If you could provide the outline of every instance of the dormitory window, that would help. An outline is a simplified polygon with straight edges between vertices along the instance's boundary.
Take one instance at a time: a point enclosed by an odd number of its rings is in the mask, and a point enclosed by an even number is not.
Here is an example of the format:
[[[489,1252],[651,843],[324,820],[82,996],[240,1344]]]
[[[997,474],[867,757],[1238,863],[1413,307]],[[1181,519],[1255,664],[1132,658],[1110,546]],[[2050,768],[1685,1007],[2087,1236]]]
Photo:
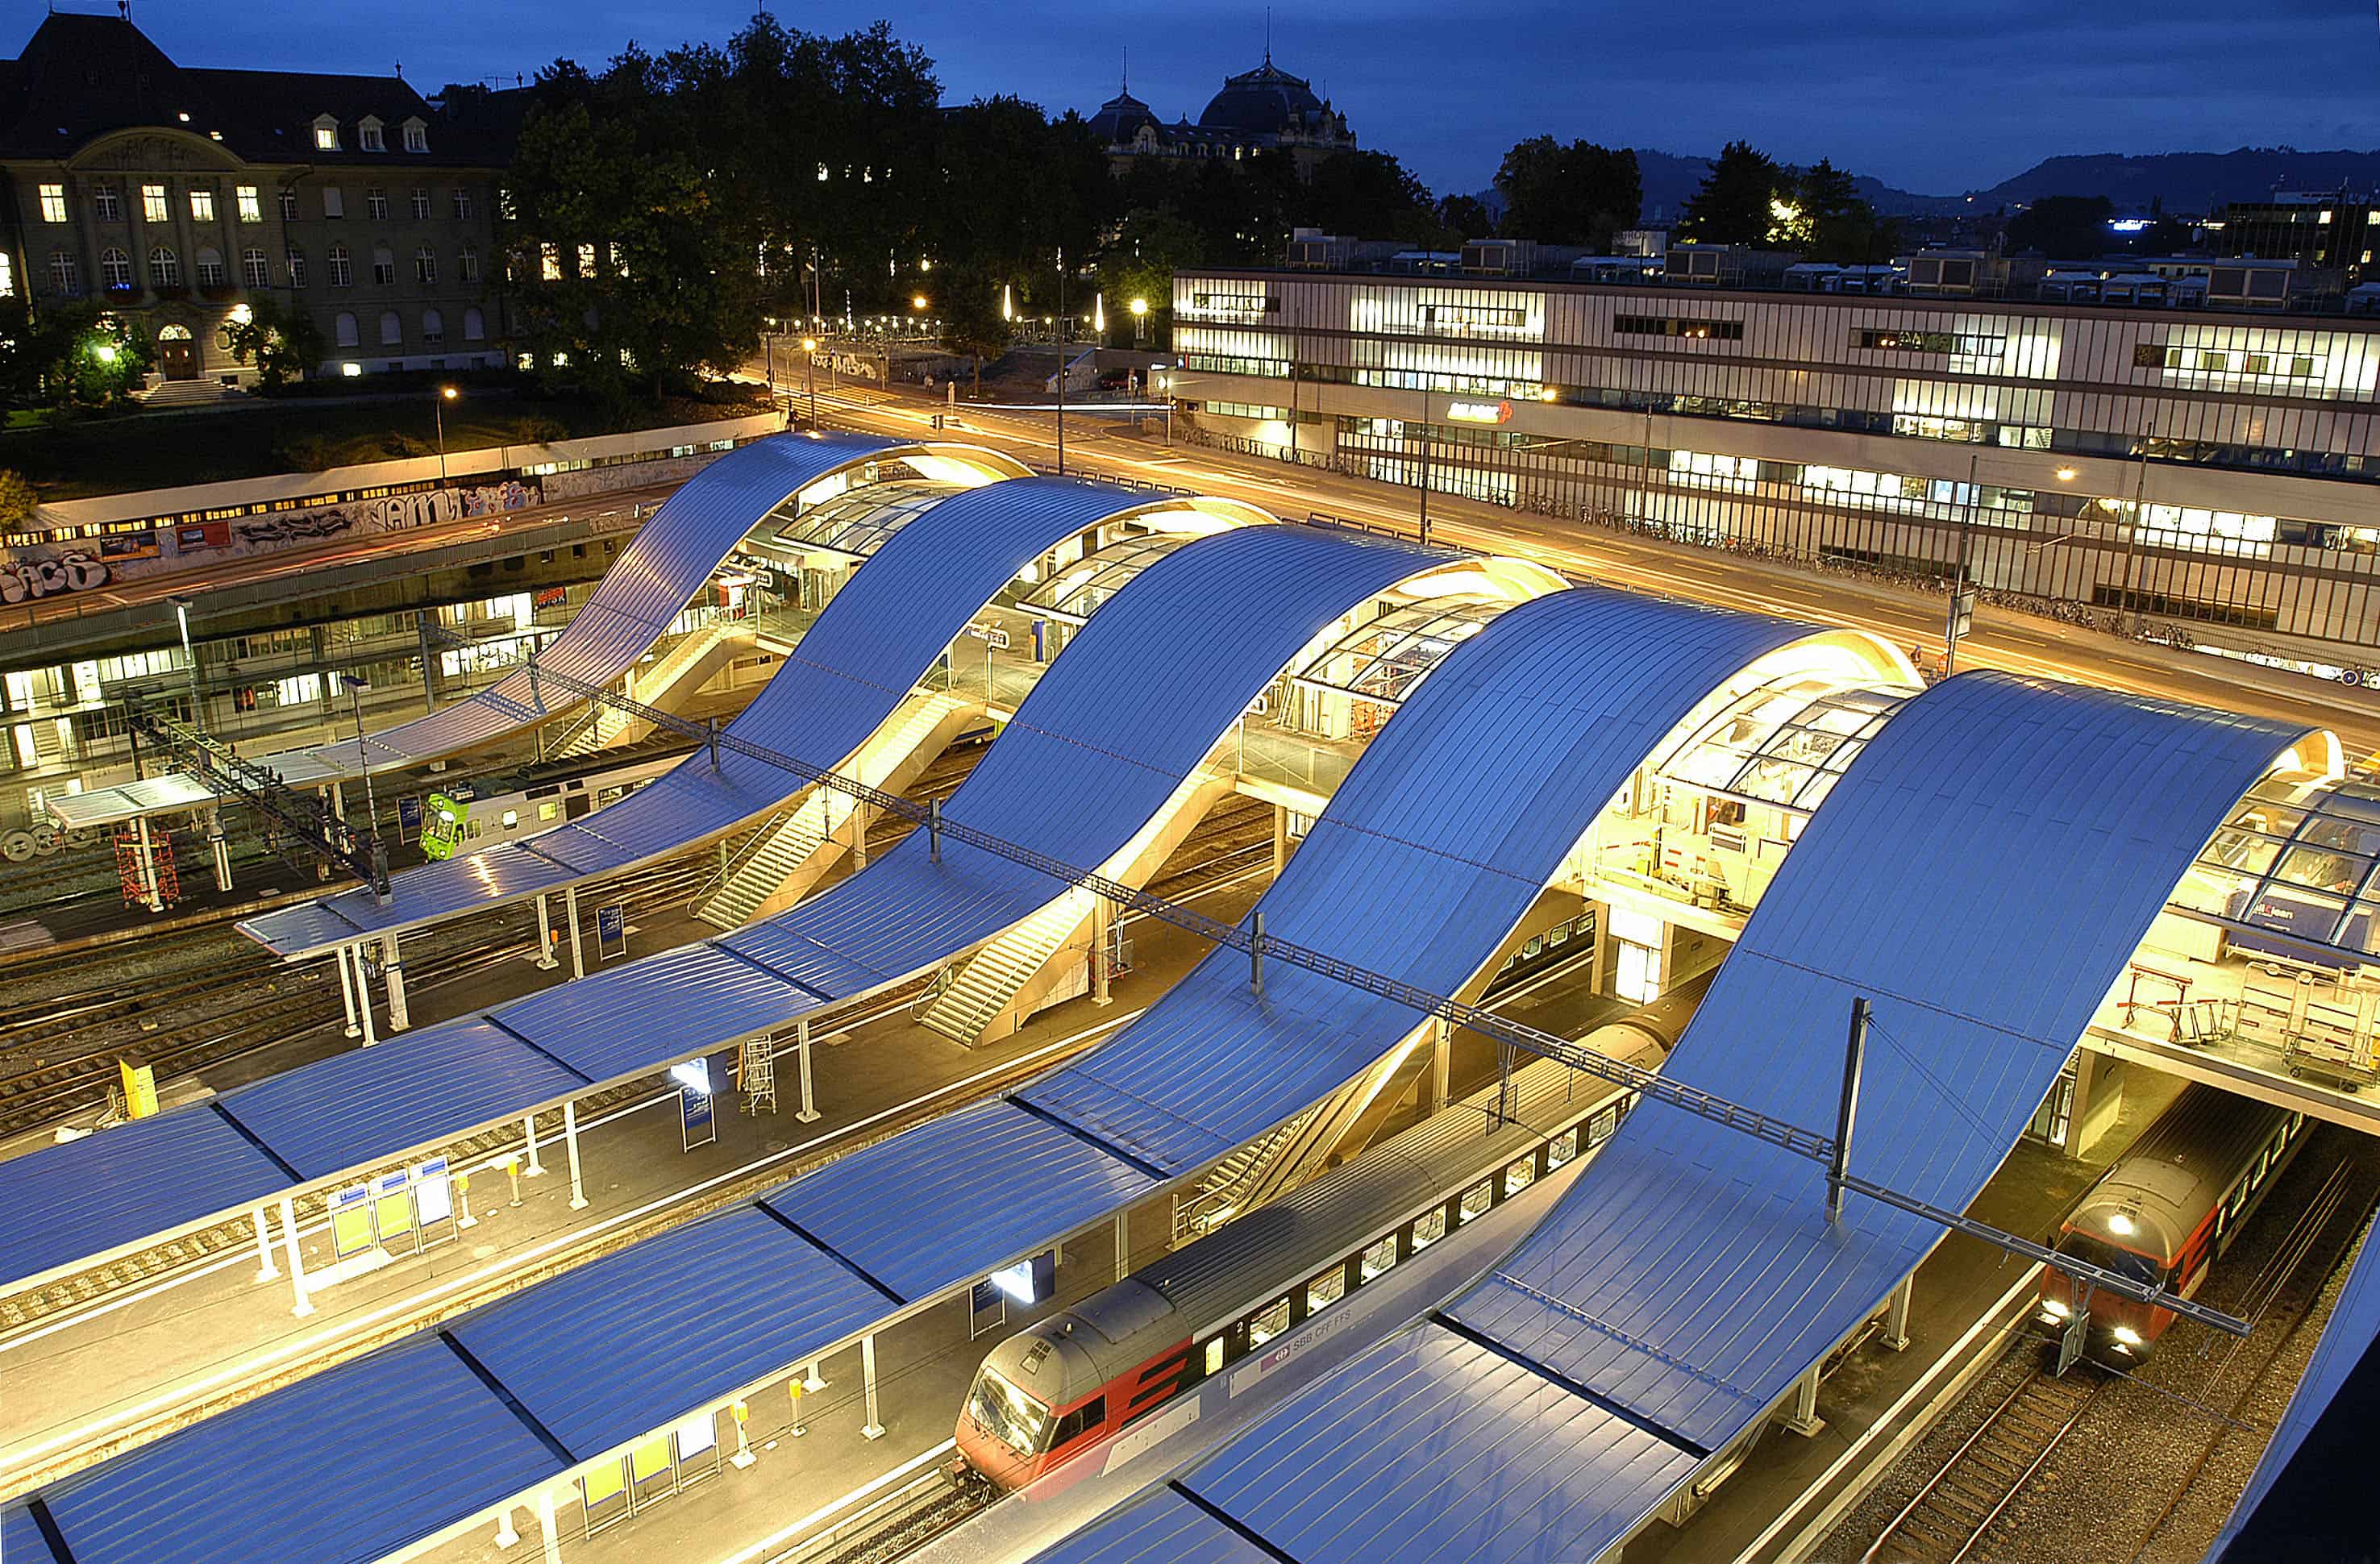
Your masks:
[[[480,279],[479,258],[473,246],[464,245],[458,251],[457,264],[459,280],[465,284],[476,284]]]
[[[456,220],[468,220],[472,214],[472,204],[469,191],[461,188],[455,188],[452,194],[453,214]]]
[[[254,186],[238,186],[236,190],[237,208],[238,219],[242,224],[254,224],[262,222],[260,188]]]
[[[120,248],[110,247],[103,251],[100,260],[103,286],[110,290],[129,291],[134,287],[134,275],[132,263],[128,253]]]
[[[372,272],[374,284],[381,285],[393,285],[395,274],[393,251],[387,246],[377,246],[374,250]]]
[[[434,347],[443,346],[444,339],[443,317],[441,311],[431,309],[424,311],[422,319],[421,336],[424,346]]]
[[[78,296],[82,292],[79,269],[74,257],[66,251],[55,251],[51,257],[50,265],[55,291],[61,296]]]
[[[120,221],[121,210],[120,198],[117,190],[112,187],[102,187],[93,191],[94,211],[98,219],[106,222]]]
[[[197,222],[211,222],[214,220],[214,192],[210,188],[193,188],[188,192],[191,218]]]
[[[437,263],[434,250],[429,246],[418,248],[415,259],[417,280],[422,284],[434,285],[437,281]]]
[[[143,217],[145,222],[152,224],[164,224],[171,220],[165,188],[163,185],[149,184],[142,187]]]
[[[39,188],[40,205],[43,221],[52,224],[63,224],[67,220],[64,188],[62,184],[42,184]]]
[[[464,338],[468,341],[484,341],[484,324],[482,313],[477,307],[466,309],[464,320]]]
[[[168,247],[158,247],[152,250],[150,264],[152,288],[169,288],[180,285],[181,276],[178,257],[176,251]]]
[[[359,338],[357,319],[351,312],[340,312],[334,318],[334,334],[336,346],[354,346],[358,345]]]
[[[261,289],[269,285],[269,269],[265,252],[261,249],[249,248],[244,250],[242,258],[243,277],[247,287]]]
[[[12,257],[4,250],[0,250],[0,297],[13,297],[16,293]]]
[[[338,151],[340,145],[336,122],[326,118],[316,122],[314,132],[314,148],[319,151]]]
[[[287,271],[290,285],[294,288],[305,286],[305,260],[303,252],[292,246],[285,251],[285,263]]]
[[[425,188],[414,188],[411,192],[411,205],[413,217],[418,221],[428,221],[431,215],[431,192]]]
[[[226,281],[225,265],[220,252],[212,248],[203,248],[198,253],[195,264],[196,280],[201,288],[221,288]]]
[[[346,287],[351,285],[352,276],[350,253],[346,246],[334,244],[326,254],[326,267],[329,285],[334,287]]]
[[[277,200],[281,217],[285,222],[294,222],[298,220],[298,200],[295,191],[285,189],[278,192]]]
[[[322,193],[323,216],[327,219],[340,219],[344,217],[344,200],[343,190],[337,187],[325,187]]]
[[[401,320],[397,312],[391,310],[382,312],[380,321],[380,338],[382,345],[395,346],[402,343],[402,330]]]
[[[371,220],[384,220],[387,215],[387,201],[384,188],[377,187],[368,187],[366,190],[368,215]]]
[[[404,127],[404,144],[406,152],[419,153],[428,152],[426,127],[417,123],[409,123]]]
[[[381,126],[367,121],[359,127],[359,142],[362,150],[369,152],[383,152],[385,148]]]

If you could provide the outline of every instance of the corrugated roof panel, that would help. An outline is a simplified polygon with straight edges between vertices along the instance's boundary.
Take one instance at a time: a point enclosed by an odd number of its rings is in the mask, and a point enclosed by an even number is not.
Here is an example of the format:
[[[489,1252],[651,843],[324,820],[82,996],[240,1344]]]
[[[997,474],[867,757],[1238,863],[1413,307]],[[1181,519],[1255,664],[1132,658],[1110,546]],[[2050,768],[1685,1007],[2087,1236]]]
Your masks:
[[[222,1211],[275,1195],[292,1183],[286,1173],[218,1113],[212,1103],[200,1103],[0,1161],[0,1284],[9,1284]]]
[[[1344,612],[1448,556],[1361,535],[1314,528],[1265,527],[1212,535],[1179,549],[1137,576],[1083,627],[1045,673],[944,810],[944,818],[1085,868],[1095,867],[1123,848],[1296,653]],[[1000,931],[1063,891],[1060,882],[1023,865],[947,841],[940,865],[916,832],[866,871],[770,921],[888,976],[917,971]]]
[[[1068,538],[1148,502],[1146,493],[1082,479],[1015,479],[952,493],[921,512],[851,577],[757,697],[725,731],[742,740],[819,767],[838,767],[888,720],[955,636],[1032,561]],[[631,795],[580,821],[395,876],[385,903],[360,888],[328,899],[344,918],[365,929],[403,928],[624,867],[730,829],[805,790],[795,773],[727,749],[714,772],[708,752],[698,752]],[[243,922],[243,931],[289,956],[317,948],[301,942],[325,927],[291,910]],[[622,635],[650,633],[624,619]],[[549,704],[569,704],[548,690]]]
[[[49,1545],[29,1507],[21,1504],[12,1504],[0,1509],[0,1564],[72,1564],[71,1560],[60,1559]]]
[[[696,943],[562,984],[505,1006],[496,1012],[504,1029],[527,1039],[593,1082],[625,1076],[701,1044],[736,1038],[788,1023],[822,1003],[818,997],[706,943]]]
[[[1430,1321],[1381,1343],[1298,1395],[1178,1483],[1302,1564],[1356,1559],[1390,1564],[1584,1564],[1599,1557],[1619,1534],[1596,1517],[1637,1512],[1688,1477],[1698,1461],[1694,1454],[1609,1415],[1594,1403]]]
[[[225,1094],[215,1104],[309,1180],[369,1164],[573,1093],[589,1083],[482,1018],[465,1017],[416,1030],[370,1047],[338,1055]]]
[[[801,988],[837,999],[868,992],[889,981],[886,975],[854,962],[808,938],[765,921],[710,942],[758,964]]]
[[[76,1564],[248,1564],[259,1559],[304,1560],[309,1564],[369,1564],[443,1528],[447,1515],[469,1515],[558,1473],[563,1465],[437,1335],[415,1338],[222,1412],[50,1488],[43,1495]]]
[[[1148,1175],[1073,1133],[996,1098],[968,1107],[842,1158],[761,1198],[766,1205],[902,1298],[913,1302],[986,1272],[1042,1242],[1126,1206],[1155,1184]]]
[[[1596,815],[1651,751],[1711,693],[1747,665],[1815,632],[1785,623],[1584,587],[1511,608],[1442,661],[1372,742],[1260,905],[1269,934],[1444,993],[1461,988],[1524,915]],[[1135,1026],[1087,1058],[1026,1088],[1018,1095],[1149,1162],[1185,1173],[1241,1145],[1351,1079],[1418,1024],[1419,1012],[1280,963],[1269,967],[1261,999],[1249,989],[1245,956],[1220,951],[1206,960]]]
[[[473,1311],[447,1328],[576,1458],[588,1459],[669,1423],[736,1387],[782,1370],[868,1327],[887,1310],[887,1300],[840,1264],[761,1211],[740,1206],[604,1255],[491,1306]],[[589,1346],[601,1348],[601,1365],[589,1362]]]
[[[1935,687],[1888,724],[1817,812],[1714,983],[1665,1073],[1805,1127],[1831,1124],[1840,1094],[1842,1037],[1854,996],[1874,1003],[1852,1170],[1949,1209],[1964,1209],[2006,1154],[2192,857],[2299,729],[2098,692],[1975,673]],[[1824,1223],[1822,1170],[1750,1138],[1653,1105],[1631,1121],[1593,1172],[1490,1279],[1448,1311],[1481,1333],[1698,1444],[1718,1447],[1776,1398],[1939,1239],[1938,1230],[1852,1197],[1840,1229]]]
[[[1278,1564],[1277,1556],[1240,1536],[1168,1485],[1105,1516],[1035,1557],[1037,1564]]]

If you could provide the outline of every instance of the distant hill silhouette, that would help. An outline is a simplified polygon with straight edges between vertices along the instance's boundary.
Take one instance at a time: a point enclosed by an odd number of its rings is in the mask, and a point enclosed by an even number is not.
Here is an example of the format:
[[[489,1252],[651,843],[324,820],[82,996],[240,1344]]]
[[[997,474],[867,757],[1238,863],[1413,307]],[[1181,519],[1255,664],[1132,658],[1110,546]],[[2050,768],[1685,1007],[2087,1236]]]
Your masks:
[[[1928,195],[1899,189],[1869,176],[1854,176],[1861,196],[1887,215],[1939,214],[1971,207],[1984,211],[2026,203],[2052,195],[2108,196],[2119,212],[2145,212],[2155,202],[2175,212],[2199,213],[2228,201],[2253,200],[2277,190],[2380,189],[2380,151],[2301,151],[2288,146],[2209,152],[2070,154],[2052,157],[1995,185],[1958,195]],[[1710,159],[1640,148],[1636,150],[1644,192],[1644,222],[1650,226],[1672,223],[1709,170]],[[1491,188],[1480,195],[1499,213],[1501,201]]]

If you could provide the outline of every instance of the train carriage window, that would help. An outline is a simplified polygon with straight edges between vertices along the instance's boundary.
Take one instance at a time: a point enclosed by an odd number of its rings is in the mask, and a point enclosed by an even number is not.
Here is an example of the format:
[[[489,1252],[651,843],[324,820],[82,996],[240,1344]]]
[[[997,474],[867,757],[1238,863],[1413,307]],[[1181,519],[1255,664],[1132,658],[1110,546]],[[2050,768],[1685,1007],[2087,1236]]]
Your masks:
[[[561,812],[561,805],[557,802],[540,803],[538,809],[538,819],[541,822],[549,822],[558,818]]]
[[[1458,1224],[1470,1220],[1488,1210],[1493,1203],[1493,1180],[1487,1180],[1465,1191],[1462,1197],[1457,1218]]]
[[[1362,1255],[1361,1269],[1362,1279],[1367,1281],[1391,1268],[1396,1262],[1397,1240],[1392,1232],[1368,1247]],[[1439,1218],[1442,1222],[1442,1212]]]
[[[1560,1169],[1575,1157],[1578,1146],[1578,1128],[1574,1126],[1554,1137],[1548,1145],[1548,1170],[1551,1171]]]
[[[1307,1313],[1309,1317],[1345,1295],[1346,1273],[1342,1266],[1310,1281],[1307,1291]]]
[[[1054,1450],[1102,1425],[1105,1420],[1104,1395],[1099,1395],[1058,1419],[1049,1448]]]
[[[1616,1129],[1619,1118],[1618,1105],[1614,1104],[1597,1112],[1591,1121],[1588,1129],[1588,1146],[1598,1146],[1612,1134]]]
[[[1417,1253],[1437,1242],[1444,1236],[1447,1225],[1446,1212],[1442,1206],[1416,1219],[1413,1229],[1412,1250]]]
[[[1290,1300],[1285,1297],[1256,1314],[1249,1323],[1249,1338],[1251,1348],[1259,1347],[1287,1329],[1289,1323]]]
[[[1226,1348],[1225,1336],[1219,1335],[1208,1340],[1204,1346],[1205,1374],[1209,1376],[1219,1374],[1224,1364]]]
[[[1525,1158],[1508,1166],[1503,1174],[1504,1194],[1508,1196],[1515,1194],[1527,1187],[1535,1179],[1536,1170],[1534,1157]]]

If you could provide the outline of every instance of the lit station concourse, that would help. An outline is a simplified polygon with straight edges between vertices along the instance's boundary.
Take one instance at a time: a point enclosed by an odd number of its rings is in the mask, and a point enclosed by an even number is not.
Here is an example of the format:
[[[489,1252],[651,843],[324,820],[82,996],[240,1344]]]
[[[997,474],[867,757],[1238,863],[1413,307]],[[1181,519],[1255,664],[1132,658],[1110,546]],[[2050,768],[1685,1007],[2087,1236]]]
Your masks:
[[[521,666],[483,688],[392,728],[246,758],[244,765],[181,723],[164,724],[172,769],[115,785],[53,795],[44,805],[65,829],[118,832],[129,885],[154,913],[164,906],[165,855],[152,836],[152,822],[188,816],[209,843],[217,889],[229,889],[231,872],[219,816],[261,788],[315,795],[343,825],[352,804],[346,783],[416,770],[563,720],[552,736],[556,746],[596,747],[620,737],[628,725],[622,713],[589,706],[582,690],[620,685],[665,708],[709,679],[764,626],[715,623],[691,636],[679,630],[682,613],[705,588],[724,576],[759,519],[797,503],[816,503],[881,481],[914,480],[965,487],[1027,475],[1029,467],[1002,454],[962,443],[807,433],[758,441],[715,461],[679,489],[646,521],[580,610],[528,660],[561,676],[541,681]],[[426,627],[419,655],[444,662],[448,687],[465,686],[477,663],[468,648],[434,647]]]
[[[1168,1557],[1256,1561],[1503,1556],[1561,1564],[1606,1558],[1805,1558],[1825,1530],[1791,1531],[1804,1501],[1840,1470],[1815,1435],[1853,1455],[1822,1371],[1840,1352],[1896,1347],[1911,1333],[1908,1279],[1992,1182],[2104,1005],[2226,821],[2274,787],[2320,789],[2338,775],[2329,735],[2243,717],[1996,674],[1967,673],[1905,702],[1814,811],[1662,1070],[1662,1089],[1712,1093],[1702,1109],[1667,1097],[1643,1104],[1522,1243],[1473,1286],[1301,1388],[1203,1458],[1142,1475],[1146,1495],[1038,1556],[1051,1564]],[[1846,1014],[1870,1045],[1856,1080],[1857,1134],[1839,1168],[1761,1127],[1840,1121]],[[1969,1283],[1985,1320],[2029,1313],[2034,1271],[1998,1276],[1987,1249]],[[1937,1324],[1862,1400],[1892,1394],[1925,1362],[1973,1338]]]
[[[1245,959],[1226,951],[1095,1058],[1091,1073],[1062,1072],[1023,1099],[993,1101],[943,1121],[920,1142],[912,1131],[762,1198],[777,1216],[758,1225],[717,1217],[632,1247],[506,1302],[516,1342],[637,1338],[623,1321],[605,1325],[596,1317],[617,1308],[659,1307],[684,1288],[733,1362],[604,1363],[599,1374],[620,1374],[604,1426],[620,1430],[618,1455],[593,1455],[592,1479],[615,1467],[652,1497],[673,1491],[674,1475],[617,1465],[670,1430],[702,1465],[701,1438],[686,1419],[706,1403],[722,1417],[733,1399],[766,1410],[782,1434],[792,1407],[770,1400],[819,1358],[859,1347],[857,1372],[844,1355],[844,1392],[875,1387],[876,1338],[912,1317],[949,1330],[952,1313],[934,1304],[978,1296],[977,1285],[1083,1229],[1094,1249],[1120,1213],[1153,1195],[1165,1201],[1135,1226],[1171,1232],[1172,1194],[1191,1190],[1197,1174],[1320,1106],[1387,1053],[1412,1049],[1427,1033],[1400,1003],[1351,998],[1339,983],[1290,969],[1269,980],[1263,1004],[1248,1009]],[[1742,685],[1714,694],[1773,653],[1778,660],[1749,678],[1753,685],[1801,660],[1790,649],[1822,637],[1798,627],[1575,589],[1522,604],[1498,619],[1449,654],[1446,663],[1492,674],[1420,683],[1415,700],[1441,692],[1428,714],[1385,725],[1366,758],[1377,779],[1335,830],[1328,810],[1286,871],[1303,886],[1278,908],[1291,942],[1309,925],[1317,945],[1345,946],[1386,967],[1453,990],[1488,975],[1599,809],[1585,800],[1611,797],[1666,734],[1742,693]],[[247,1457],[260,1434],[251,1422],[301,1407],[309,1419],[370,1396],[353,1376],[400,1372],[383,1362],[404,1352],[444,1351],[442,1336],[403,1345],[323,1374],[106,1465],[152,1498],[157,1461],[181,1462],[200,1445],[226,1439]],[[795,1289],[868,1278],[892,1297],[820,1319],[775,1305],[784,1296],[752,1297],[749,1265],[722,1264],[721,1243],[756,1243],[767,1233],[771,1255],[746,1257]],[[1222,734],[1278,669],[1304,665],[1293,642],[1264,653],[1243,624],[1223,637],[1245,672],[1201,700]],[[456,1491],[486,1496],[454,1520],[456,1536],[559,1497],[564,1534],[584,1527],[576,1484],[502,1506],[500,1463]],[[1180,1126],[1140,1156],[1099,1148],[1123,1130],[1101,1104],[1145,1103]],[[1087,769],[1094,795],[1111,791],[1117,773],[1089,762],[1078,734],[1071,744],[1027,746],[1026,805],[1038,806],[1050,777],[1032,756]],[[1145,617],[1193,625],[1210,591],[1185,568],[1193,554],[1224,549],[1222,539],[1184,552],[1173,603],[1149,599]],[[616,1008],[667,956],[574,983],[542,1002],[589,989],[586,1003]],[[1030,719],[1071,663],[1060,659],[969,784],[984,785],[1007,746],[1043,728]],[[1837,660],[1849,682],[1898,682],[1908,671],[1887,648]],[[1369,601],[1381,587],[1341,579],[1369,546],[1333,540],[1315,558],[1337,585]],[[872,1397],[848,1409],[875,1427],[909,1418],[908,1435],[932,1430],[949,1412],[877,1411]],[[1473,894],[1442,903],[1447,863],[1479,862],[1483,878]],[[956,1178],[967,1187],[1016,1183],[1015,1194],[967,1202],[935,1196],[936,1180]],[[1522,725],[1529,744],[1483,745],[1534,702],[1545,705],[1546,721]],[[1261,539],[1249,537],[1247,586],[1285,580],[1279,558],[1257,558]],[[1232,1062],[1280,1055],[1303,1061],[1262,1091],[1265,1076]],[[924,858],[917,838],[842,887],[860,888],[905,854]],[[1324,618],[1301,637],[1318,654],[1346,633]],[[492,1344],[474,1350],[474,1360],[512,1383]],[[1026,835],[1049,813],[1034,806],[1007,818]],[[1200,1039],[1216,1039],[1220,1026],[1232,1045],[1220,1058],[1204,1059]],[[1113,619],[1101,616],[1072,655],[1081,658]],[[1427,801],[1428,820],[1402,818],[1417,799]],[[60,1502],[95,1488],[70,1478]],[[949,1362],[962,1381],[971,1367],[964,1351]],[[587,1380],[584,1353],[573,1354],[571,1376]],[[984,1212],[1001,1213],[995,1231],[982,1227]],[[1556,809],[1525,807],[1536,799],[1560,801]],[[1665,657],[1636,649],[1646,637]],[[1381,753],[1402,730],[1410,741]],[[1204,1061],[1184,1077],[1184,1058]],[[525,1029],[554,1037],[524,1016]]]
[[[398,1285],[397,1267],[329,1266],[330,1301],[319,1304],[322,1237],[293,1246],[290,1201],[368,1196],[376,1217],[384,1179],[399,1179],[395,1203],[427,1179],[444,1194],[443,1158],[457,1141],[522,1123],[530,1171],[537,1168],[536,1120],[542,1115],[550,1159],[558,1115],[574,1200],[582,1200],[576,1112],[582,1098],[705,1057],[722,1073],[736,1053],[765,1059],[771,1037],[788,1034],[805,1057],[810,1012],[866,1002],[972,950],[1050,905],[1050,882],[1038,873],[964,877],[960,900],[934,919],[901,910],[939,896],[953,867],[917,835],[821,896],[735,935],[606,970],[526,1000],[424,1028],[107,1134],[0,1165],[14,1199],[52,1218],[15,1235],[8,1261],[19,1282],[61,1275],[204,1224],[255,1219],[261,1280],[285,1264],[300,1315],[335,1304],[343,1289]],[[1548,575],[1320,529],[1269,527],[1213,533],[1113,596],[1047,673],[949,807],[951,830],[985,818],[1062,859],[1129,874],[1148,845],[1148,827],[1188,798],[1217,797],[1213,758],[1238,753],[1232,731],[1256,695],[1369,617],[1437,596],[1475,600],[1483,590],[1540,595],[1560,586]],[[267,1345],[290,1332],[261,1291],[255,1340]],[[163,1167],[206,1167],[219,1176],[206,1185],[159,1178]],[[486,1154],[467,1166],[501,1191],[501,1154]],[[155,1366],[171,1362],[172,1328],[164,1322]],[[1071,788],[1082,806],[1052,812],[1046,804]],[[821,620],[858,612],[848,591]],[[1237,619],[1218,618],[1216,601],[1241,604]],[[94,1183],[112,1191],[103,1210],[89,1199]]]

